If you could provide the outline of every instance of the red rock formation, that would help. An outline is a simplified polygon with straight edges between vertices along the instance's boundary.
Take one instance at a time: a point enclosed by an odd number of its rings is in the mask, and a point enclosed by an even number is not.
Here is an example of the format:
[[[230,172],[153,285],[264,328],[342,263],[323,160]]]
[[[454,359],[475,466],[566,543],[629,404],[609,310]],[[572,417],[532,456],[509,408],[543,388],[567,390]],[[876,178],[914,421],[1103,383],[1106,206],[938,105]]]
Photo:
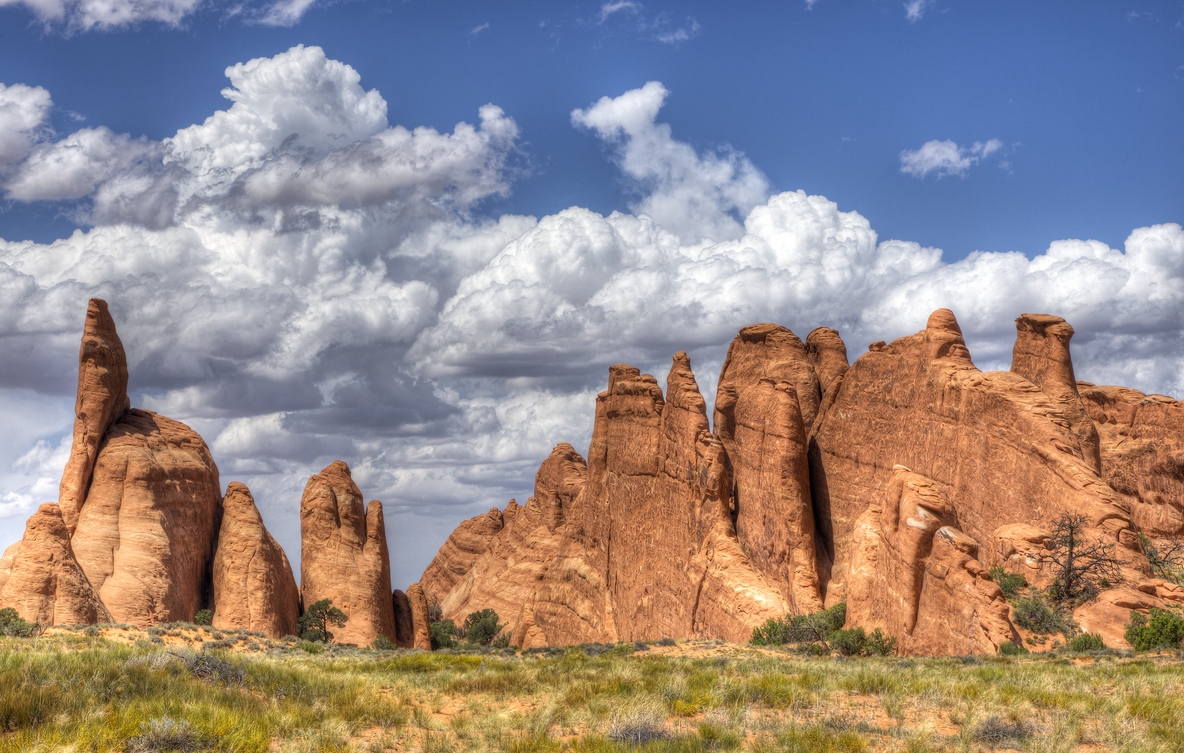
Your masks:
[[[1020,522],[1039,527],[1066,511],[1081,512],[1138,567],[1137,541],[1130,529],[1128,506],[1095,473],[1060,406],[1031,381],[1017,374],[1001,372],[983,373],[973,366],[952,312],[939,309],[922,332],[878,347],[860,357],[845,374],[834,404],[824,416],[813,438],[818,448],[811,467],[816,513],[829,521],[827,532],[834,548],[834,579],[827,588],[841,590],[849,562],[854,523],[871,501],[885,494],[894,464],[902,464],[940,483],[957,502],[960,529],[976,541],[991,541],[996,528]],[[980,552],[988,566],[1002,562],[993,547]]]
[[[1162,395],[1150,395],[1128,388],[1078,383],[1083,402],[1100,435],[1103,479],[1130,504],[1135,527],[1152,538],[1184,535],[1184,404]]]
[[[0,590],[2,590],[10,576],[14,560],[20,547],[20,540],[7,547],[0,557]]]
[[[300,609],[300,596],[286,554],[265,527],[248,487],[240,483],[231,481],[223,501],[223,514],[213,566],[213,586],[214,610],[212,624],[214,628],[260,631],[273,638],[298,634],[298,620]]]
[[[302,584],[301,591],[305,607],[327,598],[349,617],[346,626],[334,630],[336,642],[368,647],[380,634],[393,642],[397,639],[391,595],[389,560],[382,505],[375,499],[364,512],[361,494],[344,462],[336,461],[308,480],[301,502]]]
[[[392,603],[394,614],[396,639],[395,644],[401,648],[413,648],[415,639],[414,621],[411,604],[407,595],[404,591],[396,589],[392,595]]]
[[[99,448],[93,473],[71,542],[76,558],[115,620],[145,627],[165,622],[191,620],[202,607],[221,514],[221,500],[218,470],[202,438],[186,425],[148,411],[131,409],[109,428]]]
[[[411,609],[413,629],[413,635],[412,648],[432,651],[430,632],[430,620],[428,608],[428,603],[423,590],[419,583],[415,583],[408,586],[407,595]]]
[[[437,553],[419,581],[429,599],[442,600],[465,574],[470,571],[473,565],[489,548],[498,532],[502,530],[504,522],[501,510],[494,508],[488,512],[463,522],[455,529]]]
[[[9,576],[0,587],[0,608],[14,607],[22,619],[44,626],[88,624],[111,621],[111,617],[75,559],[60,507],[52,503],[46,503],[28,520],[24,537],[19,548],[19,553],[15,552]]]
[[[907,655],[949,655],[994,654],[1005,640],[1019,645],[1019,636],[1008,619],[1009,605],[976,558],[979,544],[956,528],[958,516],[944,489],[930,479],[900,466],[895,466],[883,505],[873,504],[859,517],[855,527],[847,595],[847,625],[872,631],[877,628],[896,638],[898,652]]]
[[[1038,386],[1054,403],[1068,422],[1073,433],[1076,437],[1084,460],[1097,474],[1101,473],[1098,432],[1082,404],[1078,391],[1070,354],[1069,342],[1075,331],[1063,318],[1041,314],[1025,314],[1016,319],[1017,337],[1014,347],[1011,372],[1022,376]]]
[[[72,536],[77,523],[78,515],[85,498],[101,440],[108,428],[130,408],[130,402],[126,392],[128,377],[126,355],[105,301],[95,298],[88,303],[79,358],[79,372],[72,448],[60,484],[59,503],[68,530]]]
[[[826,327],[820,327],[810,332],[806,340],[806,353],[818,377],[822,398],[819,411],[814,423],[818,422],[833,402],[843,376],[849,367],[849,363],[845,344],[837,331]]]

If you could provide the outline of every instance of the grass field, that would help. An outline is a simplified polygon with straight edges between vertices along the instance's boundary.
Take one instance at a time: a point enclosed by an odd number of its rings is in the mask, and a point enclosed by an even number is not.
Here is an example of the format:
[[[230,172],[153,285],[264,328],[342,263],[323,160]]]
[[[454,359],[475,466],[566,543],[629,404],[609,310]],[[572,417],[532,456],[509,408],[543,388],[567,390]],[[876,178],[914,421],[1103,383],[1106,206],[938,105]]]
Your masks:
[[[257,635],[177,626],[145,632],[128,629],[54,630],[37,639],[0,638],[0,753],[11,751],[275,751],[297,753],[332,751],[862,751],[867,750],[1184,751],[1184,663],[1175,653],[1132,656],[1109,652],[973,659],[817,658],[743,645],[690,641],[668,646],[621,644],[539,652],[435,653],[365,650],[268,641]]]

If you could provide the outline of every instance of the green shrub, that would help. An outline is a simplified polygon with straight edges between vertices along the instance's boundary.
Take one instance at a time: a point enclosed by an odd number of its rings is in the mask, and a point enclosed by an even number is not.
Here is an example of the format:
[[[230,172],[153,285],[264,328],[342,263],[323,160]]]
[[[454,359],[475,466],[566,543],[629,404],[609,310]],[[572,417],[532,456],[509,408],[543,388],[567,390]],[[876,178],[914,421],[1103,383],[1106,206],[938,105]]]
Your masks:
[[[0,609],[0,635],[15,637],[34,637],[40,634],[41,628],[38,624],[28,622],[21,618],[14,608]]]
[[[1013,603],[1015,623],[1021,627],[1032,632],[1044,634],[1058,632],[1068,635],[1072,632],[1072,628],[1063,617],[1037,594],[1030,597],[1017,599]]]
[[[676,641],[672,638],[668,637],[663,637],[654,644],[658,646],[667,647],[676,645]]]
[[[340,627],[345,625],[348,619],[347,614],[332,606],[332,599],[322,599],[309,606],[299,618],[298,623],[301,636],[304,640],[312,642],[331,642],[334,637],[329,629],[330,625]],[[215,640],[220,637],[215,633]]]
[[[484,646],[490,645],[506,625],[499,623],[499,617],[495,611],[487,608],[470,614],[465,618],[462,628],[466,640],[471,643]]]
[[[895,637],[888,636],[883,633],[880,628],[876,628],[872,633],[868,635],[865,650],[868,655],[879,656],[886,656],[895,654],[897,641]]]
[[[1073,638],[1067,642],[1065,649],[1072,652],[1083,652],[1101,650],[1105,649],[1105,645],[1101,636],[1094,633],[1083,633]]]
[[[1136,651],[1145,651],[1164,647],[1179,648],[1184,640],[1184,618],[1177,614],[1153,607],[1150,611],[1150,618],[1137,612],[1131,611],[1131,621],[1124,636]]]
[[[429,628],[432,650],[455,647],[456,643],[455,637],[456,629],[455,623],[450,619],[443,619],[431,623]]]
[[[754,629],[751,641],[754,645],[774,645],[797,644],[801,647],[818,646],[824,653],[829,649],[828,640],[833,633],[842,629],[846,619],[846,603],[840,603],[831,608],[808,615],[789,615],[781,619],[770,619],[765,624]]]
[[[1029,651],[1021,645],[1018,645],[1009,641],[1004,641],[999,647],[998,651],[1000,656],[1012,656],[1025,655],[1029,654]]]
[[[209,609],[202,609],[196,613],[192,622],[197,625],[211,625],[212,623],[213,612]]]
[[[1028,584],[1024,576],[1020,574],[1009,573],[1000,566],[990,568],[989,573],[991,577],[999,587],[1003,593],[1004,597],[1010,600],[1018,595],[1019,590],[1027,586]]]
[[[832,648],[844,656],[857,656],[864,653],[867,641],[867,636],[863,628],[856,628],[834,631],[830,637],[829,642]]]
[[[397,649],[397,645],[391,641],[386,636],[379,634],[370,646],[375,650],[388,651]]]

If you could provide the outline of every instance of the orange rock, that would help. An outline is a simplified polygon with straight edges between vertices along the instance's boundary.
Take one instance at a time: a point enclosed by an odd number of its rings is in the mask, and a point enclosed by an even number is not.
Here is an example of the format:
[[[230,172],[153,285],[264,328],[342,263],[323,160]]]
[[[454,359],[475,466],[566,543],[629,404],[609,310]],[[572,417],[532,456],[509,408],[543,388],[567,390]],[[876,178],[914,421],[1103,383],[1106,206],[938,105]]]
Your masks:
[[[392,603],[395,621],[396,645],[401,648],[413,648],[415,639],[414,622],[411,605],[408,596],[404,591],[396,589],[392,595]]]
[[[1101,636],[1105,645],[1110,648],[1131,648],[1124,635],[1130,621],[1130,617],[1132,610],[1147,615],[1152,607],[1166,609],[1166,603],[1155,595],[1147,594],[1135,589],[1124,586],[1106,590],[1095,599],[1079,606],[1073,612],[1073,619],[1082,632],[1094,633]]]
[[[60,506],[47,502],[28,520],[19,551],[15,551],[9,576],[0,587],[0,608],[14,607],[22,619],[44,626],[88,624],[111,622],[111,616],[100,600],[74,556]]]
[[[108,428],[131,407],[126,391],[128,379],[126,355],[105,301],[95,298],[88,303],[79,357],[79,373],[72,447],[60,484],[59,503],[68,531],[73,534],[92,474],[101,440]]]
[[[0,556],[0,590],[2,590],[10,576],[14,560],[20,547],[20,541],[17,541],[5,549],[5,551]]]
[[[115,620],[145,627],[165,622],[190,621],[203,606],[221,513],[221,500],[218,470],[203,439],[186,425],[148,411],[130,409],[107,430],[99,449],[90,483],[71,542],[77,560]]]
[[[1019,645],[1019,636],[1009,619],[1009,605],[977,559],[978,544],[956,528],[958,516],[944,489],[930,479],[901,466],[895,466],[884,504],[870,506],[859,518],[855,530],[848,588],[847,627],[862,627],[869,632],[877,628],[896,638],[898,652],[907,655],[951,655],[994,654],[1005,640]]]
[[[413,628],[413,635],[412,648],[432,651],[430,631],[430,620],[428,608],[428,603],[423,590],[419,583],[414,583],[408,587],[407,594],[411,609]]]
[[[497,533],[503,529],[504,521],[500,510],[493,508],[488,512],[463,522],[452,532],[418,581],[430,599],[442,600],[464,576],[488,549]]]
[[[327,598],[349,617],[346,626],[332,629],[337,642],[368,647],[380,634],[393,642],[396,638],[388,553],[382,504],[375,499],[364,512],[361,494],[344,462],[336,461],[308,480],[301,502],[302,585],[301,592],[305,607]]]
[[[815,425],[829,408],[833,401],[849,364],[846,348],[838,332],[830,328],[821,327],[809,332],[805,343],[806,353],[818,377],[822,398],[818,416],[815,420]]]
[[[223,500],[223,514],[213,566],[213,586],[214,610],[212,624],[215,628],[260,631],[273,638],[298,634],[300,596],[286,555],[265,527],[248,488],[239,482],[230,482]]]
[[[1134,527],[1153,538],[1184,535],[1184,404],[1162,395],[1150,395],[1128,388],[1079,383],[1082,400],[1100,435],[1103,479],[1130,503]]]

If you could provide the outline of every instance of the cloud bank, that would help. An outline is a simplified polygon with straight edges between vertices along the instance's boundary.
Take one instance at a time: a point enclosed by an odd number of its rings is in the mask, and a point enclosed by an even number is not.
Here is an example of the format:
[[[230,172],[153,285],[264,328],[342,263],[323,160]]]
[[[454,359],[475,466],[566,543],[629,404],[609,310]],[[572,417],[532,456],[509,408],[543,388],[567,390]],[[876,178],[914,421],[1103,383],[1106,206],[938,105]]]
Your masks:
[[[1032,260],[1020,253],[976,253],[956,263],[943,263],[940,250],[880,237],[864,216],[802,191],[775,192],[747,157],[729,149],[695,150],[658,118],[668,92],[658,81],[571,112],[572,124],[603,143],[634,198],[628,215],[573,207],[543,218],[484,215],[482,200],[511,190],[520,135],[514,119],[492,103],[474,108],[475,120],[446,131],[388,123],[388,103],[347,64],[328,59],[318,47],[300,47],[227,68],[229,106],[159,142],[136,140],[99,126],[58,137],[47,131],[50,93],[14,84],[0,90],[0,189],[12,201],[55,201],[92,227],[48,244],[0,239],[0,333],[8,357],[0,361],[0,405],[18,429],[0,443],[0,527],[18,537],[24,517],[55,490],[70,418],[78,338],[88,296],[107,298],[128,352],[136,403],[188,422],[208,439],[225,481],[245,480],[290,555],[299,552],[296,511],[304,481],[333,458],[349,462],[364,493],[387,503],[398,584],[414,580],[449,530],[462,518],[529,491],[536,466],[557,441],[587,446],[594,400],[610,363],[630,362],[663,378],[673,351],[689,350],[709,401],[727,344],[740,326],[774,320],[803,335],[821,324],[840,329],[855,359],[869,342],[916,332],[934,307],[954,308],[979,366],[1007,368],[1017,314],[1050,311],[1072,321],[1078,377],[1177,395],[1184,393],[1184,229],[1174,223],[1134,229],[1121,250],[1089,240],[1059,240]],[[982,157],[994,150],[953,147],[956,160]]]

